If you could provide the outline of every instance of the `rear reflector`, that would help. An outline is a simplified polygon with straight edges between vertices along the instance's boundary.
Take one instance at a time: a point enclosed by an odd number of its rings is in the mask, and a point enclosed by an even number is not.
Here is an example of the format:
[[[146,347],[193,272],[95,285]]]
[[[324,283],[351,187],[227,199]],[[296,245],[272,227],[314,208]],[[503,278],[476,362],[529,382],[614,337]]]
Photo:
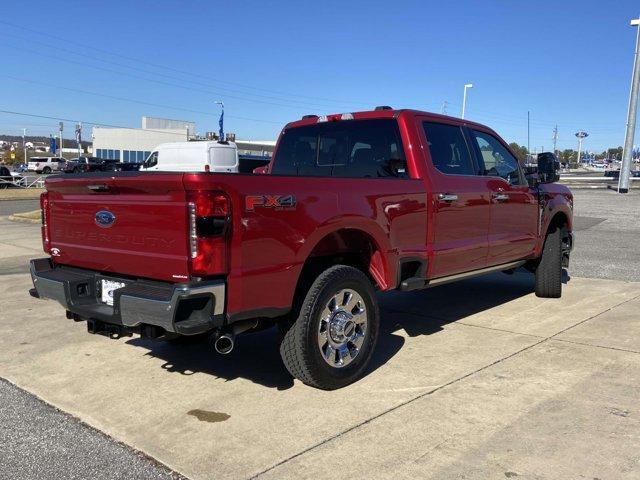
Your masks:
[[[50,253],[51,245],[50,235],[49,228],[49,205],[48,192],[44,192],[40,195],[41,217],[41,234],[43,246],[43,250],[47,253]]]

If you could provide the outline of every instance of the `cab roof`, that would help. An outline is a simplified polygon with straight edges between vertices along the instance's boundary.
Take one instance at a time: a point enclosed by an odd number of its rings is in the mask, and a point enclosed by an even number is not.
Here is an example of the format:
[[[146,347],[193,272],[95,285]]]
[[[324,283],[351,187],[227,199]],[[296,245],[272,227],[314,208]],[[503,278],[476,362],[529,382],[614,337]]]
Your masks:
[[[415,116],[417,115],[430,117],[435,120],[445,120],[449,123],[455,123],[488,128],[484,125],[464,119],[430,112],[411,109],[394,109],[390,107],[376,107],[376,109],[366,111],[337,113],[325,115],[305,115],[302,119],[288,123],[284,128],[286,129],[312,125],[320,123],[342,121],[356,120],[397,118],[401,116]]]

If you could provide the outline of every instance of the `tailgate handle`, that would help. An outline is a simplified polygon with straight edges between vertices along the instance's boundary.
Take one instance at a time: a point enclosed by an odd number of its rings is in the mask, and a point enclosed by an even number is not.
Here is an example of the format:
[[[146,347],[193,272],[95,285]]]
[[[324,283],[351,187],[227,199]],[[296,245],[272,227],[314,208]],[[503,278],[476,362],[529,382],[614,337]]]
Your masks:
[[[108,191],[110,187],[108,185],[104,184],[98,184],[94,185],[88,185],[87,188],[92,191],[99,192],[104,192]]]

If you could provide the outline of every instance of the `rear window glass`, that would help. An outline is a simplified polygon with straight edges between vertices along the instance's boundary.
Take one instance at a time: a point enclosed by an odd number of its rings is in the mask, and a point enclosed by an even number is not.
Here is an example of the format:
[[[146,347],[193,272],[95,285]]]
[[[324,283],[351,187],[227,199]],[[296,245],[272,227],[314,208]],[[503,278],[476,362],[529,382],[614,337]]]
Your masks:
[[[237,164],[236,157],[236,150],[232,148],[218,148],[214,147],[209,149],[209,163],[213,166],[229,167],[233,167]]]
[[[283,133],[273,164],[272,174],[307,176],[324,176],[362,178],[406,177],[406,173],[398,174],[392,167],[392,161],[405,160],[397,124],[394,120],[380,119],[331,122],[289,129]]]
[[[475,175],[476,173],[462,129],[458,126],[429,122],[423,122],[424,131],[426,136],[433,165],[442,173],[450,175]]]

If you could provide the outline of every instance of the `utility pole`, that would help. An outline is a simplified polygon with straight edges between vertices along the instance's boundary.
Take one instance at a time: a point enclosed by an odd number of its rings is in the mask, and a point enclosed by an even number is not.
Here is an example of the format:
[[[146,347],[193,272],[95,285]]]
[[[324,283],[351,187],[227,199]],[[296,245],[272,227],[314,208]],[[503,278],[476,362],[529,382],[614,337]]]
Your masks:
[[[531,153],[530,148],[530,113],[531,112],[527,111],[527,150],[530,156]]]
[[[629,187],[633,145],[636,121],[640,83],[640,57],[639,53],[640,43],[640,18],[631,20],[630,24],[637,27],[637,33],[634,63],[627,121],[622,163],[619,176],[618,193],[628,193]]]
[[[23,144],[24,162],[26,164],[28,164],[27,152],[25,139],[26,135],[26,128],[23,128]]]
[[[448,101],[444,101],[441,108],[441,112],[443,115],[447,115],[447,106],[449,102]]]
[[[553,144],[553,151],[554,155],[557,155],[557,148],[558,130],[557,123],[553,131],[553,138],[552,136]]]

